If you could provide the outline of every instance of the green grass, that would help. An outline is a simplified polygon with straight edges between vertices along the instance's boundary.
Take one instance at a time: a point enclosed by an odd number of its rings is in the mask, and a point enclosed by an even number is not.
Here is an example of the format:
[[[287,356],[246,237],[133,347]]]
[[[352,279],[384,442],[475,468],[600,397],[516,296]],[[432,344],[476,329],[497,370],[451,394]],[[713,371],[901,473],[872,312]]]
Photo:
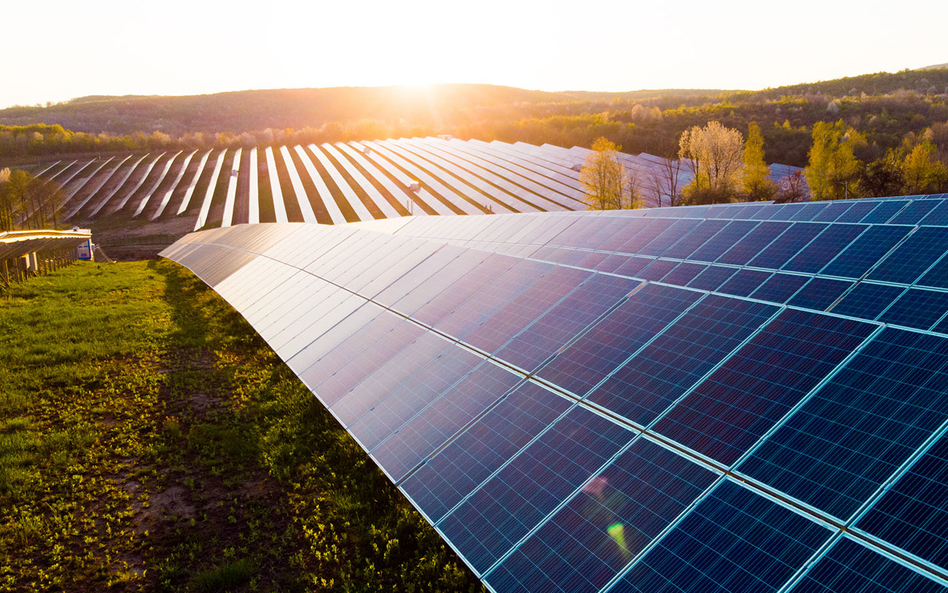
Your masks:
[[[64,590],[73,591],[482,591],[480,584],[335,421],[237,313],[187,271],[171,263],[155,261],[113,264],[77,264],[0,293],[0,560],[0,591]]]

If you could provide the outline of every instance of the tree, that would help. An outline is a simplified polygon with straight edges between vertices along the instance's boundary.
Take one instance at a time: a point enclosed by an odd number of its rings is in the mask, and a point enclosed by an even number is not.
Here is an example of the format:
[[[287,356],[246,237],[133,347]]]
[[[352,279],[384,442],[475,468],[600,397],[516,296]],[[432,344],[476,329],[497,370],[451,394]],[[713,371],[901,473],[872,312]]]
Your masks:
[[[808,200],[810,196],[804,176],[800,171],[796,171],[783,179],[777,198],[778,202],[783,203],[800,202]]]
[[[743,161],[743,137],[739,131],[724,126],[714,120],[704,127],[695,126],[682,133],[679,142],[679,157],[687,160],[693,172],[693,180],[682,190],[685,197],[693,203],[715,203],[731,201],[737,194]]]
[[[840,120],[834,123],[818,122],[814,124],[812,136],[813,143],[809,153],[809,165],[806,169],[806,174],[814,199],[818,200],[857,197],[859,193],[858,186],[863,167],[855,155],[856,148],[866,145],[865,136],[859,133]]]
[[[741,178],[741,185],[746,198],[750,201],[772,200],[777,195],[778,185],[770,179],[770,168],[766,165],[764,147],[764,141],[759,127],[756,122],[750,122],[749,130],[744,149],[743,170]]]
[[[860,181],[861,186],[868,197],[879,197],[899,195],[903,187],[902,168],[898,152],[893,149],[888,151],[884,157],[867,164],[863,171]]]
[[[592,152],[587,156],[580,173],[580,180],[585,190],[584,201],[589,209],[596,210],[605,210],[622,209],[626,206],[625,197],[625,191],[628,178],[625,168],[618,158],[619,147],[605,138],[601,137],[592,144]],[[631,198],[628,207],[634,207]]]
[[[902,165],[903,191],[908,194],[940,193],[948,183],[948,167],[933,158],[936,153],[936,146],[931,141],[923,141],[915,146],[908,152]]]

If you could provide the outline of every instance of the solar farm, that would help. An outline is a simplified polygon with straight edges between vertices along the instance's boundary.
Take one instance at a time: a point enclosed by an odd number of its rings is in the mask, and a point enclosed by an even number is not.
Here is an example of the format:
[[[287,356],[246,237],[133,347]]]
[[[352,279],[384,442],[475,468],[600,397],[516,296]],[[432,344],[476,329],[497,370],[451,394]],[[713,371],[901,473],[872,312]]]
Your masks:
[[[261,222],[298,222],[334,224],[411,216],[559,212],[585,209],[579,171],[590,150],[580,147],[567,148],[440,138],[417,138],[314,145],[154,153],[57,162],[44,167],[37,176],[63,186],[60,220],[93,225],[107,219],[147,221],[184,221],[195,230]],[[635,176],[646,206],[661,205],[662,180],[673,174],[679,189],[691,180],[688,166],[680,166],[671,174],[666,159],[644,153],[619,157]],[[778,181],[799,169],[773,164],[772,177]]]
[[[224,206],[221,227],[187,235],[161,254],[195,273],[244,317],[489,589],[498,592],[831,591],[948,591],[948,201],[945,195],[788,204],[741,204],[596,212],[565,212],[579,205],[560,192],[521,214],[469,217],[404,217],[334,226],[279,222],[243,225],[243,208]],[[565,149],[533,148],[530,158],[512,155],[515,147],[428,140],[427,144],[479,157],[486,173],[491,149],[521,160],[521,179],[541,155],[556,151],[564,193],[574,177]],[[406,169],[417,140],[338,147],[363,165],[383,153],[394,170]],[[436,181],[419,168],[411,172],[429,188]]]

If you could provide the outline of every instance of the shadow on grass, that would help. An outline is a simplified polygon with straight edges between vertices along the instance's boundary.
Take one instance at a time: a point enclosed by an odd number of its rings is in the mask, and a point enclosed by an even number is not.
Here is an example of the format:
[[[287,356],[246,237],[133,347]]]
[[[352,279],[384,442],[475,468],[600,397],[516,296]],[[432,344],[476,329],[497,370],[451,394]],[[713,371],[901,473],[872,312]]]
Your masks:
[[[204,551],[210,562],[194,562],[176,574],[191,574],[190,587],[200,589],[197,578],[215,581],[219,572],[239,561],[246,561],[238,567],[253,567],[248,583],[258,583],[263,590],[304,588],[346,591],[484,591],[479,582],[340,425],[239,314],[187,270],[166,260],[149,264],[165,281],[176,349],[169,396],[184,403],[175,430],[187,451],[183,465],[191,468],[191,479],[205,481],[205,492],[222,492],[228,512],[217,517],[227,524],[208,525],[202,530],[204,543],[214,540],[207,535],[220,533],[220,551]],[[195,393],[205,397],[207,406],[196,405]],[[233,492],[240,493],[239,504],[233,504]]]

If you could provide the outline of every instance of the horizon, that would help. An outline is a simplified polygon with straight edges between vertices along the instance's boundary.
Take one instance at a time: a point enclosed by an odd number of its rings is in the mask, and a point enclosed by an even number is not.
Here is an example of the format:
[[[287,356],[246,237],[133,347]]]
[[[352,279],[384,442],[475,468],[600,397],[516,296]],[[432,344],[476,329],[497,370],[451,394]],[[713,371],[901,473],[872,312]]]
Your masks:
[[[552,92],[627,92],[654,89],[700,89],[757,90],[879,72],[921,68],[946,61],[939,15],[923,0],[909,0],[882,20],[870,6],[800,0],[792,16],[782,7],[731,0],[711,6],[692,0],[676,5],[674,13],[658,5],[639,6],[600,0],[580,8],[561,0],[537,6],[492,0],[471,11],[422,0],[395,6],[370,0],[357,6],[274,3],[254,12],[169,0],[160,9],[109,0],[80,4],[57,0],[41,7],[25,3],[6,8],[8,23],[42,23],[42,29],[14,26],[0,40],[0,54],[15,57],[20,76],[0,89],[0,108],[63,102],[81,97],[140,95],[181,96],[270,89],[444,85],[453,80]],[[797,24],[796,14],[820,14],[820,21],[809,28]],[[786,41],[771,42],[769,32],[788,33]],[[747,41],[754,36],[768,41]]]

